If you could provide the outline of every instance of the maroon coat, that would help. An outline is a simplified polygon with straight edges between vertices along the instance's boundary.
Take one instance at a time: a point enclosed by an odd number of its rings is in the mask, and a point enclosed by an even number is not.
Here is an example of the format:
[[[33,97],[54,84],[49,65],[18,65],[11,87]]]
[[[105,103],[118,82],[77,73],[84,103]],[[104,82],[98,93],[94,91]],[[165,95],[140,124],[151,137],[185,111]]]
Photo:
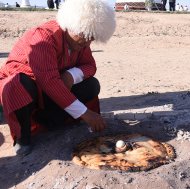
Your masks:
[[[56,21],[50,21],[36,28],[31,29],[23,35],[15,45],[12,50],[5,65],[0,70],[0,101],[3,106],[5,116],[10,127],[12,136],[20,137],[20,128],[17,120],[14,111],[32,102],[32,99],[25,89],[20,83],[18,73],[24,73],[33,79],[34,79],[39,89],[42,90],[57,103],[60,107],[64,109],[76,100],[76,98],[66,87],[61,79],[61,75],[64,71],[73,67],[77,67],[81,69],[85,78],[87,78],[94,75],[96,71],[95,61],[92,55],[90,47],[86,47],[78,52],[72,52],[69,56],[68,48],[65,37],[65,32],[60,27]]]

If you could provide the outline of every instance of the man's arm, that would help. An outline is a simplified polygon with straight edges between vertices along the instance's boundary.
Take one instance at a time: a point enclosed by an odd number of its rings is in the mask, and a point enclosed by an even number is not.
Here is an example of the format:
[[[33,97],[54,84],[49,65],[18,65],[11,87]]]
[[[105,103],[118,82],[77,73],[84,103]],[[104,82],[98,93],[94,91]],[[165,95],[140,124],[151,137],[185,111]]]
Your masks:
[[[54,42],[52,38],[47,31],[40,28],[39,28],[34,31],[33,36],[31,36],[28,47],[27,46],[26,52],[28,55],[28,61],[31,68],[33,72],[36,82],[45,93],[56,103],[62,108],[64,109],[77,100],[75,96],[72,94],[63,81],[58,70],[57,59],[56,49],[54,47]]]
[[[56,52],[54,48],[53,41],[45,31],[41,29],[37,29],[34,33],[32,38],[31,38],[29,47],[26,50],[28,54],[28,61],[36,79],[36,82],[49,97],[62,108],[69,113],[72,117],[76,119],[76,118],[81,117],[86,123],[90,125],[93,131],[101,131],[105,126],[104,122],[100,115],[87,109],[85,105],[78,100],[76,98],[70,91],[70,89],[73,83],[73,79],[70,74],[66,72],[61,78],[58,68],[57,61]],[[88,76],[92,72],[91,68],[88,72],[89,67],[84,64],[81,64],[84,75]]]

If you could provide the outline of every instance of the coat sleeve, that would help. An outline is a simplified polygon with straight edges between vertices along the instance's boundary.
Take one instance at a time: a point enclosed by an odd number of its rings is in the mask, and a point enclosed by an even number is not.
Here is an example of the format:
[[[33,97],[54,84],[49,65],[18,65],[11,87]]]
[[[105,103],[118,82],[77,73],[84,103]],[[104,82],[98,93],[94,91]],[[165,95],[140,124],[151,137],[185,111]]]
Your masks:
[[[28,43],[29,43],[26,50],[28,55],[28,62],[32,70],[37,83],[44,92],[62,108],[64,109],[73,103],[76,99],[76,98],[67,88],[64,83],[61,79],[60,74],[58,68],[57,60],[55,43],[54,38],[50,35],[48,31],[38,28],[34,31],[34,32],[31,38]]]
[[[77,62],[77,67],[81,69],[84,75],[84,79],[88,78],[89,77],[94,76],[96,72],[96,64],[94,59],[92,55],[92,53],[90,47],[87,47],[83,49],[79,54],[79,56]]]

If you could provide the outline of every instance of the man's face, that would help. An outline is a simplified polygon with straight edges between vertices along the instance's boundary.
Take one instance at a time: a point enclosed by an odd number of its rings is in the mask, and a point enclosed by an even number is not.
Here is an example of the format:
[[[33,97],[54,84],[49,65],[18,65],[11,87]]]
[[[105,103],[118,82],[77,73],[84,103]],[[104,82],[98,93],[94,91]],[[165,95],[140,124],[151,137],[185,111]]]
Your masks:
[[[67,32],[68,36],[67,37],[67,41],[70,49],[74,51],[78,51],[87,46],[90,46],[91,42],[95,39],[93,38],[89,39],[85,39],[84,35],[82,33],[77,35],[72,33],[73,32]]]

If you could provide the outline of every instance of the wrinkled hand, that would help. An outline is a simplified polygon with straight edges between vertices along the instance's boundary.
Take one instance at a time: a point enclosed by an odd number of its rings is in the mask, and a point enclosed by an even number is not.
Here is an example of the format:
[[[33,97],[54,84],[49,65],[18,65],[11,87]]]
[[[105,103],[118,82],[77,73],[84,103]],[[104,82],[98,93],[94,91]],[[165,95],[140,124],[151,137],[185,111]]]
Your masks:
[[[71,89],[73,85],[74,81],[72,76],[69,72],[65,71],[61,76],[62,79],[64,83],[69,90],[71,90]]]
[[[97,113],[90,110],[88,110],[80,117],[91,127],[92,131],[97,132],[103,131],[105,129],[106,125],[105,121],[101,116],[101,115]]]

